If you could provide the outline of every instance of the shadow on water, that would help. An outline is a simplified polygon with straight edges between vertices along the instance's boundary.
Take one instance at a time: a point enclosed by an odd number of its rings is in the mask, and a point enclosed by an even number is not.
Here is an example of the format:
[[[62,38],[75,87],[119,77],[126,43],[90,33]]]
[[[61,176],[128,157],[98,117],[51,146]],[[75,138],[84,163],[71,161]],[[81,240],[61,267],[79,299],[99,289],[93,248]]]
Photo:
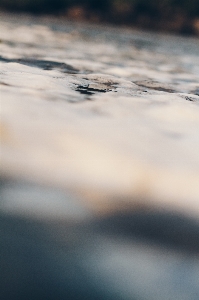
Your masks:
[[[185,288],[186,295],[185,299],[195,300],[199,289],[196,281],[192,282],[193,277],[198,275],[198,265],[195,254],[199,254],[199,223],[191,218],[170,212],[154,210],[123,211],[100,217],[95,216],[80,220],[73,218],[57,219],[35,218],[30,215],[22,215],[14,213],[13,207],[8,215],[3,209],[4,205],[10,201],[10,191],[13,191],[15,202],[20,204],[24,189],[30,192],[34,190],[40,192],[48,207],[49,188],[24,183],[7,181],[2,179],[0,185],[0,268],[2,277],[0,281],[1,300],[13,300],[17,299],[24,300],[45,300],[65,299],[76,300],[104,300],[127,300],[154,299],[159,286],[164,284],[163,299],[182,299],[177,297]],[[145,270],[149,259],[150,268],[146,273],[148,281],[155,273],[159,279],[149,285],[140,279],[138,287],[136,281],[142,273],[145,279]],[[63,195],[59,191],[54,191],[54,198],[55,204]],[[182,282],[180,286],[170,279],[176,273],[175,280]],[[64,205],[71,205],[71,199],[65,198]],[[142,297],[147,289],[148,297]],[[182,271],[184,280],[179,276]],[[176,292],[172,290],[175,284]],[[19,189],[22,193],[15,193]],[[154,255],[154,248],[158,256]],[[129,287],[129,275],[131,283]],[[26,202],[30,201],[27,196]],[[76,204],[82,205],[81,201]],[[175,250],[174,254],[171,250]]]
[[[17,63],[33,67],[36,67],[44,70],[48,70],[59,69],[62,73],[76,74],[80,72],[79,70],[65,63],[52,61],[46,60],[41,60],[33,58],[24,58],[14,59],[10,59],[0,56],[0,60],[1,62],[10,63]]]
[[[136,238],[142,240],[154,243],[161,246],[191,253],[199,253],[199,222],[187,217],[177,214],[171,212],[163,211],[158,211],[139,210],[141,211],[121,212],[117,213],[99,220],[97,226],[98,230],[108,235],[120,237],[131,240]]]

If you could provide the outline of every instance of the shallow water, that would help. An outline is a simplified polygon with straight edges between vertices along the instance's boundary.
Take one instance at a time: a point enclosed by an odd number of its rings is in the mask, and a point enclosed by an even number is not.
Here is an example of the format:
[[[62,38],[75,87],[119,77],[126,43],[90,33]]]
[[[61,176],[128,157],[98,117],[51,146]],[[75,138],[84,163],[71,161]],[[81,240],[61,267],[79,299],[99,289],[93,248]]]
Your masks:
[[[187,300],[199,300],[199,264],[198,259],[199,221],[199,132],[199,40],[128,29],[71,22],[61,19],[1,14],[0,25],[0,93],[1,111],[0,128],[1,148],[0,217],[0,269],[4,276],[0,283],[0,289],[5,300],[24,299],[76,299]]]
[[[147,32],[142,32],[129,29],[70,22],[66,20],[13,15],[1,15],[1,44],[0,57],[1,71],[2,149],[3,172],[9,175],[28,176],[33,179],[78,190],[96,191],[96,198],[102,191],[108,194],[130,198],[138,195],[143,198],[161,199],[160,203],[169,202],[173,199],[183,201],[186,210],[190,208],[185,204],[187,197],[194,203],[198,198],[199,154],[199,136],[197,130],[199,123],[199,98],[198,94],[199,84],[199,40],[194,38],[186,38]]]

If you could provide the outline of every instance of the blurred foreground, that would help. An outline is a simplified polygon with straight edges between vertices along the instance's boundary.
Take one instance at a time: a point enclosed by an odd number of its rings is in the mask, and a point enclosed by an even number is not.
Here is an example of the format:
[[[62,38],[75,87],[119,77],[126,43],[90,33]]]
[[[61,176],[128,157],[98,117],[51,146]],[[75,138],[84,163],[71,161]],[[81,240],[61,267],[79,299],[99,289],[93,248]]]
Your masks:
[[[4,300],[72,299],[165,300],[199,300],[199,294],[199,146],[199,59],[198,55],[199,43],[198,39],[163,35],[104,26],[96,26],[46,17],[0,14],[0,93],[1,111],[0,128],[1,150],[0,213],[0,267],[2,278],[0,282],[0,298]]]

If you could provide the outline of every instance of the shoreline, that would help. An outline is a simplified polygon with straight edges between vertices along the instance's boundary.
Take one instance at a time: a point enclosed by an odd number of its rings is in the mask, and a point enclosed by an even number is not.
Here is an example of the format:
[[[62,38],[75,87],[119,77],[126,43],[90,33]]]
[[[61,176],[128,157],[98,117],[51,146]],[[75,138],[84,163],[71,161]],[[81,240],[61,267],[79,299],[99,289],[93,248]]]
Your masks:
[[[162,18],[148,18],[144,16],[140,16],[136,19],[126,20],[118,15],[119,16],[114,16],[100,14],[87,10],[85,10],[80,7],[72,7],[65,12],[49,13],[35,13],[30,11],[18,10],[12,10],[0,9],[0,15],[16,15],[29,16],[38,18],[59,19],[62,21],[82,22],[87,24],[96,25],[114,26],[124,28],[136,30],[141,30],[148,31],[156,33],[171,34],[190,37],[191,36],[195,37],[199,37],[199,17],[194,19],[183,17],[177,14],[173,20],[169,19]]]

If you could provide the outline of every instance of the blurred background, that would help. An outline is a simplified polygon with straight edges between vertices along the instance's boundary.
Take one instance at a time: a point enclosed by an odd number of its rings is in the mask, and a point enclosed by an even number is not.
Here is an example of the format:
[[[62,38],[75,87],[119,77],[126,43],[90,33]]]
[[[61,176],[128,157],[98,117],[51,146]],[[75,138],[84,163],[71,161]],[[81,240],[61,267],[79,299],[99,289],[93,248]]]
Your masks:
[[[186,34],[199,35],[199,0],[115,0],[0,0],[0,8],[1,10],[30,12],[36,14],[58,14],[71,19],[83,20],[95,22],[109,22],[114,24],[118,24],[161,31],[174,32],[182,34]]]

